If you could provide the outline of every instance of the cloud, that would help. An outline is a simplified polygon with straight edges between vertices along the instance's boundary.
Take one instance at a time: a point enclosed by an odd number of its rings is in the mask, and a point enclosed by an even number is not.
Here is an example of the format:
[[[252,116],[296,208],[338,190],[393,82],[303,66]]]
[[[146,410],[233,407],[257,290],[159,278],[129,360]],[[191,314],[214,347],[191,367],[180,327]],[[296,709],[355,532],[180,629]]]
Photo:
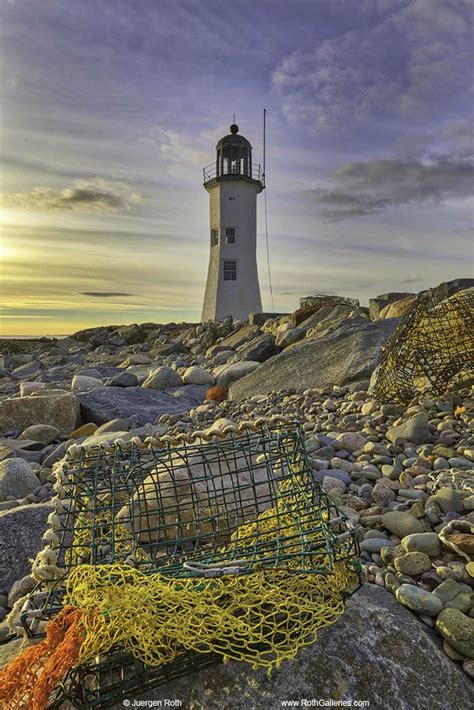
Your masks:
[[[323,218],[328,221],[337,221],[345,218],[372,214],[403,205],[438,205],[453,199],[465,198],[474,195],[474,163],[467,161],[444,156],[424,162],[418,160],[378,159],[347,163],[334,170],[328,177],[329,186],[319,187],[304,192],[316,203]]]
[[[29,209],[60,211],[78,210],[82,211],[115,212],[129,210],[144,203],[144,198],[140,193],[133,191],[131,187],[125,183],[121,182],[106,180],[102,178],[95,178],[91,180],[76,180],[71,187],[67,187],[59,191],[44,187],[36,187],[28,193],[0,194],[0,204],[5,207],[17,207]]]
[[[466,68],[471,65],[471,23],[472,1],[430,0],[411,0],[407,2],[391,4],[392,11],[387,14],[375,25],[354,30],[322,42],[312,51],[298,51],[284,59],[273,74],[273,85],[283,101],[283,110],[288,121],[294,123],[309,123],[318,131],[350,131],[354,128],[367,128],[381,118],[392,121],[397,117],[410,122],[419,117],[436,115],[448,101],[459,99],[469,102],[469,93],[472,89],[471,74]]]
[[[422,280],[421,278],[406,278],[408,279],[401,280],[400,283],[403,284],[409,284],[419,282],[423,281]]]
[[[85,291],[81,291],[79,295],[82,295],[100,298],[121,297],[129,297],[137,295],[135,294],[123,292],[103,292]]]

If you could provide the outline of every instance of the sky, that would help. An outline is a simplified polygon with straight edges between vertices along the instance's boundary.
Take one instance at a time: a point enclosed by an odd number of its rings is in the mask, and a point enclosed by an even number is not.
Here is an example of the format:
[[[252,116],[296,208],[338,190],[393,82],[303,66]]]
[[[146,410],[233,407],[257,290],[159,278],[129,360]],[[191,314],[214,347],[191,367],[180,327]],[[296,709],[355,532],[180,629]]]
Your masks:
[[[83,327],[140,322],[199,321],[209,257],[209,197],[202,185],[202,168],[215,160],[215,142],[228,132],[234,113],[241,132],[252,142],[254,163],[262,162],[262,112],[267,109],[266,171],[269,247],[275,312],[297,309],[300,297],[319,292],[355,297],[366,305],[370,297],[389,291],[418,291],[453,278],[473,275],[473,78],[472,23],[474,0],[145,0],[0,0],[0,140],[1,156],[0,181],[0,333],[10,335],[69,334]],[[265,245],[264,195],[258,196],[258,264],[264,310],[272,311]]]

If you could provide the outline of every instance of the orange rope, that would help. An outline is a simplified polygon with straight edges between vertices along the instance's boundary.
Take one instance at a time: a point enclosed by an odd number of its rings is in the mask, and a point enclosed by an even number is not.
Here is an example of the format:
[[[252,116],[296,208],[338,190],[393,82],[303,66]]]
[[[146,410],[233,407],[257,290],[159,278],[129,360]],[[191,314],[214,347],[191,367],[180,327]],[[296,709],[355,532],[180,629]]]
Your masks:
[[[77,663],[81,646],[84,639],[84,632],[81,626],[82,611],[72,606],[67,606],[46,626],[46,638],[39,644],[28,648],[6,666],[0,674],[0,706],[12,710],[44,710],[48,702],[49,695],[59,684],[69,669]]]

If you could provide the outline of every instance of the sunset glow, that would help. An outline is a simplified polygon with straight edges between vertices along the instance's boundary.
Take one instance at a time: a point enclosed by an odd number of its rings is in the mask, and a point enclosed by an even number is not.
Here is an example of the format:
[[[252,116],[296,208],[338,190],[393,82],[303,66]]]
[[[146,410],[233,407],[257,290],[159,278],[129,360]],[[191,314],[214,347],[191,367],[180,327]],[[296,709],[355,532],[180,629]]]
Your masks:
[[[0,273],[2,335],[68,334],[82,327],[118,322],[199,320],[208,258],[208,197],[202,186],[201,168],[213,161],[216,140],[226,133],[234,112],[243,134],[252,142],[255,162],[262,162],[262,109],[267,108],[267,199],[275,307],[278,312],[294,310],[300,297],[317,291],[357,297],[365,304],[370,296],[389,291],[417,291],[445,280],[469,275],[472,268],[472,135],[469,111],[471,17],[467,4],[412,0],[364,3],[296,1],[290,14],[286,2],[159,2],[69,3],[3,2],[0,17],[3,63]],[[264,309],[270,310],[263,213],[259,210],[258,257]]]

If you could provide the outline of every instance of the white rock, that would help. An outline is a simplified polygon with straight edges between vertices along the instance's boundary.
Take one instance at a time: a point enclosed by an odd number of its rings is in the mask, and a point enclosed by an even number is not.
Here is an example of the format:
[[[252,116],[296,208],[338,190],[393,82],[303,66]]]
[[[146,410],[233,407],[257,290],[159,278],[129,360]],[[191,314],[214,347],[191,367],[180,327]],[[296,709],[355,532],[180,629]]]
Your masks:
[[[206,385],[214,385],[215,381],[215,377],[213,375],[198,367],[193,366],[186,369],[183,376],[183,380],[185,384]]]
[[[102,388],[106,386],[103,381],[98,379],[82,375],[74,375],[71,385],[71,389],[74,391],[84,391]]]

